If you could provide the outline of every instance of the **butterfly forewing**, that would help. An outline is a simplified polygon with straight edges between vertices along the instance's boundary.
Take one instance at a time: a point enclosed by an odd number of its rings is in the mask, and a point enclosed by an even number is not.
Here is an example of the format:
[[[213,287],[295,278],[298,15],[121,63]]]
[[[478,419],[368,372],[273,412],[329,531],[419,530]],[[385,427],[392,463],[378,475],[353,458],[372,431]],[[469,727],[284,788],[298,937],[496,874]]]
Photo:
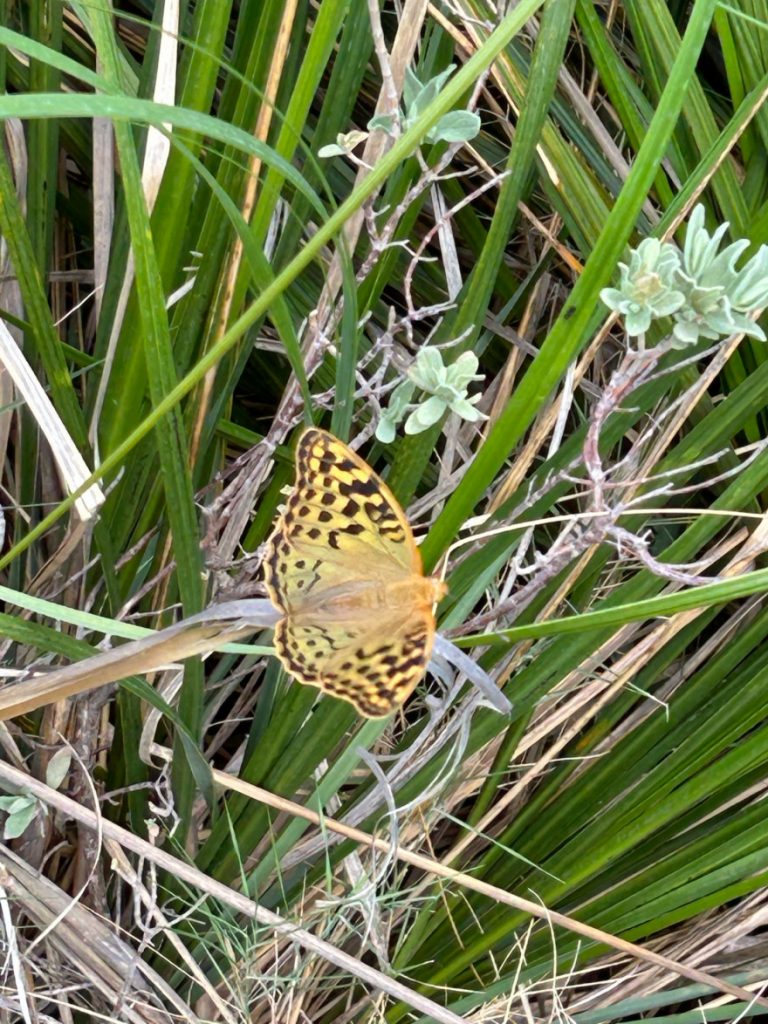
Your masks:
[[[331,435],[316,428],[309,428],[300,437],[296,453],[297,479],[277,526],[268,544],[265,560],[267,586],[274,603],[283,611],[298,610],[309,594],[352,579],[393,580],[422,572],[421,560],[408,523],[389,489],[361,458]]]
[[[434,638],[433,600],[441,593],[441,585],[423,578],[421,559],[406,518],[389,489],[361,458],[326,431],[311,427],[302,434],[296,452],[297,480],[266,549],[265,578],[271,600],[285,614],[275,630],[275,650],[287,669],[299,679],[352,702],[365,716],[387,715],[408,696],[425,671]]]

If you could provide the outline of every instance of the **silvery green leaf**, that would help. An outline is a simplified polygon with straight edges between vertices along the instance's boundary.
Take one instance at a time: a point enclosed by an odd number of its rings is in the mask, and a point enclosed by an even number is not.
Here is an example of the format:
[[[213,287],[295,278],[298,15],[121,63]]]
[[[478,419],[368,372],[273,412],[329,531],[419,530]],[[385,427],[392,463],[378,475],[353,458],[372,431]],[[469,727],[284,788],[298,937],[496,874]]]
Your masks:
[[[439,421],[446,411],[446,402],[436,396],[430,396],[426,401],[422,402],[416,411],[417,417],[420,423],[426,427],[430,426]]]
[[[467,392],[467,388],[456,388],[450,385],[444,385],[437,389],[436,395],[449,405],[455,401],[466,398]]]
[[[390,397],[388,405],[383,412],[375,433],[376,439],[386,444],[391,443],[394,439],[397,426],[403,418],[407,410],[416,386],[409,380],[404,380],[395,388]]]
[[[693,209],[688,219],[688,226],[686,232],[686,238],[690,232],[692,236],[700,232],[704,229],[705,233],[705,210],[703,204],[699,203]]]
[[[648,307],[633,303],[629,309],[624,313],[625,323],[625,329],[628,335],[632,337],[646,333],[650,326],[652,319],[651,311]]]
[[[410,380],[406,379],[399,384],[392,393],[389,400],[388,407],[391,412],[404,413],[413,395],[416,386]]]
[[[665,242],[662,246],[662,250],[656,264],[656,269],[664,281],[671,282],[674,278],[674,274],[681,265],[681,256],[680,252],[674,244]]]
[[[766,336],[764,330],[751,318],[739,312],[733,312],[732,316],[735,323],[734,332],[741,332],[760,341],[766,341]]]
[[[54,790],[58,789],[69,771],[72,756],[70,750],[66,748],[61,748],[54,753],[48,764],[46,770],[46,784]]]
[[[709,243],[709,236],[704,226],[705,218],[705,212],[702,204],[698,204],[691,213],[686,230],[683,251],[685,265],[691,274],[695,274],[695,269],[703,249]]]
[[[697,277],[704,271],[716,252],[719,245],[720,240],[728,227],[728,223],[721,224],[711,237],[705,227],[705,212],[702,204],[698,204],[694,209],[689,219],[684,246],[684,264],[687,272],[693,277]]]
[[[369,132],[355,129],[345,133],[337,135],[337,144],[343,147],[347,153],[351,151],[368,138]]]
[[[601,290],[600,295],[601,301],[610,309],[621,312],[621,308],[625,301],[623,293],[618,289],[609,287]]]
[[[484,375],[477,373],[479,362],[478,357],[472,352],[463,352],[453,363],[447,367],[447,383],[460,391],[465,391],[470,382],[484,380]]]
[[[690,342],[683,342],[673,333],[668,337],[666,344],[671,349],[681,351],[690,346]]]
[[[733,272],[734,262],[749,244],[746,240],[740,240],[729,246],[718,255],[720,243],[729,226],[728,222],[719,225],[710,237],[704,226],[704,207],[700,203],[694,210],[690,218],[684,246],[684,265],[687,273],[698,281],[707,284],[719,283],[725,286],[727,275]]]
[[[655,266],[661,255],[663,242],[654,236],[649,236],[641,241],[633,252],[632,257],[643,265],[648,266]]]
[[[427,429],[439,421],[444,414],[447,407],[445,402],[433,395],[411,413],[405,423],[405,434],[417,434]]]
[[[318,151],[318,157],[323,158],[328,158],[342,155],[346,155],[346,150],[337,144],[333,143],[321,147]]]
[[[735,265],[740,256],[749,246],[749,241],[745,239],[740,239],[712,258],[706,269],[698,274],[698,283],[707,286],[719,286],[725,291],[732,288],[738,277],[738,272]]]
[[[743,311],[750,311],[768,305],[768,246],[762,245],[758,251],[744,266],[738,274],[736,282],[729,290],[729,299],[733,307]]]
[[[720,337],[720,332],[712,328],[704,317],[696,314],[694,310],[684,309],[675,315],[676,322],[673,331],[673,336],[681,344],[672,347],[695,344],[701,338],[715,340]]]
[[[686,252],[684,261],[686,268],[694,277],[699,278],[705,273],[715,256],[722,237],[729,226],[727,222],[720,225],[711,237],[703,229],[695,236],[690,249],[690,253]]]
[[[417,76],[410,65],[406,67],[402,96],[403,104],[406,110],[410,110],[423,87],[421,81]]]
[[[672,283],[674,271],[680,266],[680,256],[678,248],[670,243],[660,241],[653,236],[641,241],[636,249],[630,251],[628,263],[619,263],[622,292],[629,286],[644,293],[649,289],[656,290]]]
[[[735,317],[726,298],[721,303],[707,311],[703,318],[705,325],[719,334],[726,336],[736,332],[740,328],[735,319]]]
[[[649,304],[656,317],[661,317],[670,315],[678,310],[686,302],[686,297],[681,291],[670,290],[662,293]]]
[[[620,288],[606,288],[601,291],[601,300],[609,307],[623,316],[628,334],[633,337],[645,334],[653,320],[673,313],[685,305],[689,286],[678,280],[677,276],[680,272],[680,256],[675,246],[651,237],[642,240],[636,248],[630,252],[628,263],[620,263]]]
[[[390,444],[395,439],[396,433],[396,426],[394,421],[384,413],[380,419],[376,427],[375,436],[377,440],[384,444]]]
[[[726,336],[738,333],[744,333],[749,336],[760,337],[763,333],[761,328],[749,317],[738,311],[734,311],[726,304],[722,309],[706,317],[706,324],[721,335]]]
[[[466,110],[453,110],[444,115],[430,131],[427,135],[427,140],[434,143],[441,141],[451,143],[466,142],[476,137],[480,130],[481,124],[480,118],[476,113]]]
[[[725,300],[725,293],[721,287],[705,287],[695,284],[686,290],[686,303],[695,315],[705,315],[718,309]]]
[[[28,803],[31,798],[28,794],[24,795],[16,795],[0,797],[0,810],[11,814],[27,806]]]
[[[488,418],[476,408],[474,401],[479,400],[481,396],[478,395],[469,400],[461,398],[451,403],[450,406],[451,411],[455,413],[468,422],[476,422]]]
[[[377,114],[368,121],[367,127],[369,131],[380,130],[392,135],[397,119],[397,116],[393,114]]]
[[[445,82],[455,69],[455,65],[451,64],[437,75],[432,78],[418,90],[414,89],[410,102],[405,101],[405,89],[404,92],[404,103],[409,122],[412,122],[422,114],[437,96]],[[414,75],[414,79],[418,83],[418,78]]]
[[[684,275],[679,274],[679,281],[681,288],[685,295],[686,301],[675,314],[675,319],[699,324],[701,328],[707,318],[718,313],[722,307],[726,296],[720,287],[702,288],[694,281]],[[705,336],[718,336],[708,334]]]
[[[722,333],[716,329],[711,327],[706,320],[698,323],[698,334],[700,338],[704,338],[710,340],[718,340]]]
[[[7,840],[15,839],[22,835],[36,815],[38,808],[37,802],[33,797],[28,797],[26,806],[10,814],[5,823],[3,836]]]
[[[446,382],[446,370],[440,350],[430,346],[426,346],[420,349],[413,364],[408,369],[408,377],[419,387],[426,391],[433,392]]]
[[[694,321],[678,320],[673,327],[673,332],[672,347],[678,348],[696,344],[699,338],[699,327]]]

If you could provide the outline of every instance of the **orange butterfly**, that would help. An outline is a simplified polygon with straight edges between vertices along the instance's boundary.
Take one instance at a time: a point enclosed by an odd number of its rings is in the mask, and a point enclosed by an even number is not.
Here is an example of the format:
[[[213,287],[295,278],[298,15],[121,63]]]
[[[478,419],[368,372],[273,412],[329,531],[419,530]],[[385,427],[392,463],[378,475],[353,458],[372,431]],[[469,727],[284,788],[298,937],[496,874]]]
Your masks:
[[[440,579],[424,576],[420,553],[405,515],[388,487],[358,455],[328,432],[311,427],[301,434],[296,453],[296,482],[265,549],[266,585],[272,603],[284,614],[275,629],[274,645],[283,666],[300,681],[351,702],[362,715],[373,717],[387,716],[407,699],[426,671],[435,635],[434,605],[448,590]]]

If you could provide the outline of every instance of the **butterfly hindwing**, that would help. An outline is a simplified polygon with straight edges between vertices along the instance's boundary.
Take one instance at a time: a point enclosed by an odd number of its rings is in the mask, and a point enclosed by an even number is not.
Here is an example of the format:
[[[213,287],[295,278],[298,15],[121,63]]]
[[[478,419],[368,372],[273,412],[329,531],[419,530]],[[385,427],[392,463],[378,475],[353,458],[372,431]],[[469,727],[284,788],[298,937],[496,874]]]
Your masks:
[[[407,622],[401,613],[384,618],[322,624],[302,619],[283,618],[276,628],[275,643],[285,665],[297,679],[352,703],[362,715],[375,718],[389,714],[408,697],[426,670],[434,637],[434,619],[430,608],[409,609]]]

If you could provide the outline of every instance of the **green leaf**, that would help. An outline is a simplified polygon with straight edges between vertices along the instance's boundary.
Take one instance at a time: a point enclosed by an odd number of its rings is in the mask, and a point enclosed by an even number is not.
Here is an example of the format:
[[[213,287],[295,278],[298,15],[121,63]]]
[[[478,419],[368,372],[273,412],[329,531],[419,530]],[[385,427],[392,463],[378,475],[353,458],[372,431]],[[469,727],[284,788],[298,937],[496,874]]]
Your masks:
[[[10,813],[4,825],[3,834],[5,840],[12,840],[18,838],[23,834],[39,812],[40,807],[35,797],[27,797]]]
[[[53,789],[59,789],[59,788],[69,772],[72,756],[71,749],[64,747],[56,751],[50,759],[46,768],[46,784]]]
[[[480,117],[476,113],[465,110],[456,110],[444,115],[433,129],[429,133],[429,141],[434,142],[443,141],[449,143],[467,142],[476,137],[481,127]]]

